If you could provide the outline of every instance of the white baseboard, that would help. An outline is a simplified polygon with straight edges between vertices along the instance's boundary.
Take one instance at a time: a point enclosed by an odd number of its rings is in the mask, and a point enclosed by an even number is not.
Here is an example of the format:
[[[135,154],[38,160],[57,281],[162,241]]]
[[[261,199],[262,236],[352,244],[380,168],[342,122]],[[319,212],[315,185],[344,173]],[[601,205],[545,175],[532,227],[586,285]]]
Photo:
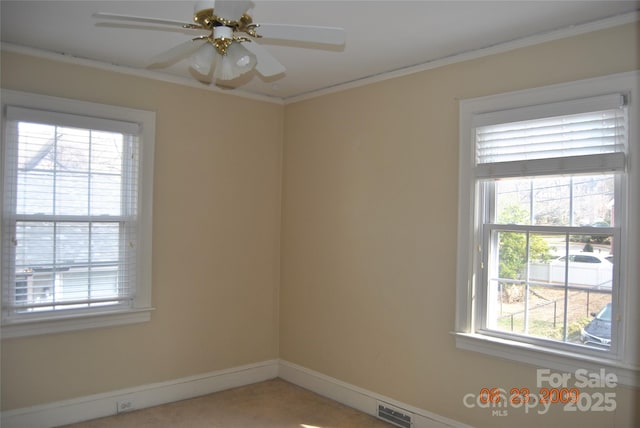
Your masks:
[[[278,359],[261,362],[174,380],[115,391],[25,408],[2,412],[1,423],[2,428],[45,428],[69,424],[117,414],[117,401],[130,400],[133,404],[131,410],[149,407],[208,394],[215,392],[259,382],[277,377],[278,373]]]
[[[132,405],[130,410],[141,409],[213,393],[278,377],[309,390],[376,417],[379,400],[412,416],[412,428],[471,428],[470,426],[400,402],[284,360],[269,360],[261,362],[183,378],[67,400],[2,412],[0,425],[4,428],[48,428],[117,414],[117,402],[122,401],[131,401]]]
[[[450,427],[461,428],[473,428],[468,425],[459,422],[407,404],[399,402],[390,398],[344,382],[309,369],[284,360],[279,360],[279,377],[292,383],[371,415],[377,416],[378,402],[389,404],[412,416],[412,428],[446,428]]]

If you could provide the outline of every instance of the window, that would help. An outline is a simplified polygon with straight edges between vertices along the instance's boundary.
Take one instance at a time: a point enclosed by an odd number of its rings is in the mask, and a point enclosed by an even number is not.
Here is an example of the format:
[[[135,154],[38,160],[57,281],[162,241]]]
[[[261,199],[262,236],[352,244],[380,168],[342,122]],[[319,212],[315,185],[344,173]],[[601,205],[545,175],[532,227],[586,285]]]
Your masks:
[[[150,307],[150,244],[151,206],[150,202],[154,119],[153,113],[7,91],[3,91],[3,131],[2,292],[2,337],[10,337],[148,320]]]
[[[616,368],[622,383],[638,382],[633,353],[637,345],[638,259],[638,191],[639,187],[637,133],[637,72],[556,86],[463,101],[460,112],[460,182],[456,335],[457,345],[461,348],[563,370],[591,364]]]

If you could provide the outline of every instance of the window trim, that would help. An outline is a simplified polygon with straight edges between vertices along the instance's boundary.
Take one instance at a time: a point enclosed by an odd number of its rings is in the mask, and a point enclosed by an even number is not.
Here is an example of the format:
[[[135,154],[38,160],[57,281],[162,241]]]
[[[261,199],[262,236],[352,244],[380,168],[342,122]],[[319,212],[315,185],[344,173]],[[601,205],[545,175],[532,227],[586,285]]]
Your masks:
[[[573,372],[578,367],[596,370],[605,367],[617,374],[620,384],[640,386],[640,368],[637,351],[640,344],[638,337],[640,290],[632,285],[640,280],[639,268],[635,262],[640,256],[640,153],[638,125],[640,92],[639,88],[640,72],[635,71],[590,79],[460,101],[459,142],[459,165],[458,228],[456,284],[456,312],[454,334],[458,348],[538,366]],[[482,243],[478,231],[481,226],[480,205],[481,184],[474,178],[475,156],[473,140],[473,119],[478,115],[504,110],[522,109],[543,104],[549,104],[614,93],[629,93],[629,152],[627,160],[627,183],[621,192],[626,196],[621,201],[624,217],[623,232],[627,238],[622,244],[621,253],[627,255],[627,262],[620,265],[620,281],[629,285],[620,290],[619,300],[625,319],[619,334],[620,342],[617,357],[607,358],[586,354],[582,355],[523,342],[484,335],[476,324],[477,312],[480,308],[476,308],[476,282],[480,283],[480,250]]]
[[[0,332],[3,339],[71,331],[136,323],[149,321],[153,310],[151,298],[152,234],[153,174],[155,136],[155,112],[134,109],[63,98],[54,97],[31,93],[1,89],[1,104],[2,138],[4,142],[6,122],[5,118],[7,105],[49,111],[55,114],[69,114],[137,123],[141,127],[139,135],[140,149],[138,204],[138,229],[139,243],[137,247],[136,288],[135,296],[129,308],[100,309],[93,311],[81,311],[65,314],[61,312],[52,317],[34,317],[27,320],[8,322],[3,319]],[[1,167],[4,171],[4,143],[1,155]],[[0,181],[5,178],[0,173]]]

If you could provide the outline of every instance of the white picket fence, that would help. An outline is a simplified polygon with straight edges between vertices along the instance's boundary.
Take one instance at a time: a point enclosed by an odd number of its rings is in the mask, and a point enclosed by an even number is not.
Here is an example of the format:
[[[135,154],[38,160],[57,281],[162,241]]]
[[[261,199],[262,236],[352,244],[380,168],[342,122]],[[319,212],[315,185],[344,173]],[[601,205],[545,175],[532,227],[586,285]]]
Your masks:
[[[568,285],[587,286],[597,288],[612,288],[612,265],[601,263],[570,263],[568,270]],[[565,267],[564,263],[547,263],[535,262],[529,264],[529,279],[533,281],[550,283],[555,284],[564,284],[565,280]]]

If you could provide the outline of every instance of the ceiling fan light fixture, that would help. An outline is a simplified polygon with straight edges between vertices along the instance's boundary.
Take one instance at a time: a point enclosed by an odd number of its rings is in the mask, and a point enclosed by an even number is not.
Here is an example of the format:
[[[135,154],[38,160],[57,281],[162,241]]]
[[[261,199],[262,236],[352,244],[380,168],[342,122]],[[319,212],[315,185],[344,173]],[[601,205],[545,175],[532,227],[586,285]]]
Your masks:
[[[194,0],[195,10],[192,23],[148,17],[107,13],[93,13],[94,18],[102,19],[177,27],[188,30],[207,31],[209,35],[199,35],[156,56],[154,61],[148,66],[156,68],[166,67],[191,55],[190,63],[191,69],[203,76],[209,77],[212,73],[217,80],[232,80],[252,70],[264,77],[271,77],[284,74],[285,68],[280,62],[256,41],[262,37],[295,42],[337,45],[341,46],[345,44],[344,30],[340,28],[300,25],[259,23],[254,23],[248,12],[254,5],[253,0]],[[260,29],[261,34],[257,34],[256,29]]]
[[[209,74],[214,63],[216,59],[216,49],[212,44],[207,42],[196,51],[192,58],[191,63],[191,67],[196,71],[201,74],[205,76]]]
[[[237,42],[230,45],[226,54],[219,57],[215,68],[213,77],[218,80],[232,80],[252,70],[255,66],[257,62],[255,55],[250,52],[243,46]]]

